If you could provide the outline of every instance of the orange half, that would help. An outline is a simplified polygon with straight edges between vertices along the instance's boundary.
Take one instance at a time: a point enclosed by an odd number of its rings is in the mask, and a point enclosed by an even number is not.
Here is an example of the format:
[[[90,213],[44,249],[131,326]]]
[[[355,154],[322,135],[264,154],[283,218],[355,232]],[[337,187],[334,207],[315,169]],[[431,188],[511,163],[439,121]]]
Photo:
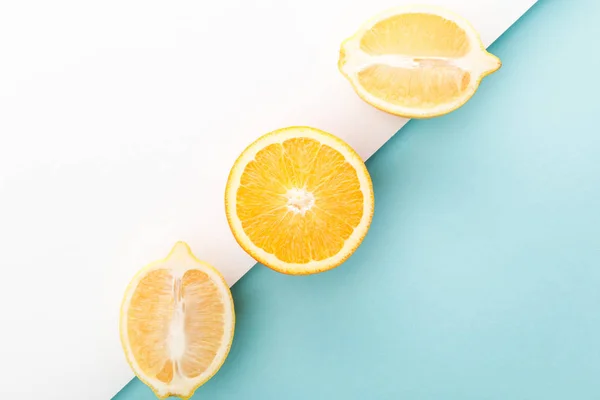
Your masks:
[[[324,271],[339,265],[349,257],[361,243],[367,232],[373,215],[374,199],[370,176],[360,156],[347,144],[339,138],[314,128],[304,127],[291,127],[272,132],[262,137],[248,147],[239,157],[232,168],[225,193],[226,213],[230,227],[236,239],[243,249],[258,261],[277,271],[290,274],[309,274]]]

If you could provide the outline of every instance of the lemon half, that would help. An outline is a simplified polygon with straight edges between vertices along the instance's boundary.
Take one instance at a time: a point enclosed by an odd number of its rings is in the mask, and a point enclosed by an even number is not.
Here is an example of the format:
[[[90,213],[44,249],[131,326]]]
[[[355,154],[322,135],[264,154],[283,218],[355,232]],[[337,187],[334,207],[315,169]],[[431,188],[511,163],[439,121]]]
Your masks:
[[[341,72],[350,82],[357,94],[370,105],[392,114],[408,118],[427,118],[446,114],[465,104],[474,94],[483,78],[499,69],[501,65],[500,59],[486,51],[478,34],[467,21],[453,13],[438,7],[417,5],[392,9],[378,15],[365,24],[351,37],[342,43],[338,65]]]
[[[120,333],[122,345],[128,362],[136,375],[160,398],[175,396],[186,399],[192,396],[195,390],[213,376],[221,366],[228,354],[233,339],[235,320],[233,301],[229,288],[222,276],[215,268],[197,259],[186,243],[178,242],[167,257],[142,269],[131,282],[125,293],[121,310]]]

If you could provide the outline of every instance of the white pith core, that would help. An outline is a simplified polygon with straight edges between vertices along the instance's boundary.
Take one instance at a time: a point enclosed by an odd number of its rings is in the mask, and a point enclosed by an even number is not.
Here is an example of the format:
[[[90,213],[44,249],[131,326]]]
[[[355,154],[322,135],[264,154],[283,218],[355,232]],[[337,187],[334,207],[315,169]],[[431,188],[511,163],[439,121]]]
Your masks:
[[[180,277],[175,277],[173,281],[173,293],[175,301],[175,305],[167,339],[167,344],[170,358],[176,362],[182,358],[185,352],[186,345],[185,322],[185,301],[182,296],[182,281]]]
[[[464,56],[459,58],[439,57],[412,57],[405,55],[397,54],[375,55],[370,55],[364,52],[360,47],[359,43],[355,42],[346,44],[346,61],[342,68],[345,73],[352,76],[372,66],[379,65],[385,65],[390,67],[408,69],[416,69],[431,66],[439,66],[444,65],[453,66],[469,72],[473,75],[477,76],[493,68],[497,65],[497,60],[482,51],[472,50]]]
[[[287,209],[295,213],[303,215],[312,208],[315,202],[315,199],[313,194],[305,189],[291,188],[293,189],[289,189],[285,196],[286,196],[288,200],[287,205]]]

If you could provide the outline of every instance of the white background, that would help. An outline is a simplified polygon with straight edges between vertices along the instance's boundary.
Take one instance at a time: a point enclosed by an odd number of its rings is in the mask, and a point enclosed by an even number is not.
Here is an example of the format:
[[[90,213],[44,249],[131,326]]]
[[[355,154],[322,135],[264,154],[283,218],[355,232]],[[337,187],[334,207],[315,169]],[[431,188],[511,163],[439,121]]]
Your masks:
[[[19,395],[20,399],[73,399],[104,400],[111,397],[133,376],[121,352],[118,331],[118,314],[122,294],[133,273],[152,260],[164,257],[176,240],[186,240],[198,256],[222,270],[231,285],[255,263],[237,247],[228,229],[223,209],[223,192],[230,166],[243,148],[261,134],[288,125],[312,125],[343,137],[366,159],[407,121],[380,112],[361,102],[337,70],[338,45],[372,15],[391,6],[419,1],[390,0],[300,1],[283,0],[173,1],[125,0],[84,1],[80,0],[0,0],[0,267],[2,271],[0,349],[0,395]],[[444,5],[468,18],[480,32],[485,43],[490,44],[536,1],[532,0],[443,0],[427,2]]]

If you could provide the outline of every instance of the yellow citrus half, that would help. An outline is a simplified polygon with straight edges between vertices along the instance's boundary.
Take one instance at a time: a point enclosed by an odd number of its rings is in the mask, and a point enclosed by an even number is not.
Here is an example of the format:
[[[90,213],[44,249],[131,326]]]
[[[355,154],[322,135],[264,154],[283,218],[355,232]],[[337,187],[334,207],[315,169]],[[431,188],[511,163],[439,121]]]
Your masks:
[[[342,43],[338,66],[343,75],[347,78],[359,96],[373,106],[389,113],[408,118],[427,118],[449,113],[466,103],[476,91],[482,78],[499,69],[501,65],[500,59],[486,51],[478,34],[467,21],[449,11],[436,7],[419,5],[393,9],[378,15],[363,26],[351,37]]]
[[[178,242],[167,257],[146,267],[137,274],[126,290],[121,309],[120,334],[123,348],[127,359],[135,374],[160,398],[175,396],[186,399],[192,396],[195,390],[213,376],[221,366],[228,354],[233,339],[235,319],[233,301],[229,288],[222,276],[215,268],[195,258],[186,243]]]
[[[371,223],[374,206],[374,198],[370,176],[360,156],[347,144],[339,138],[314,128],[304,127],[289,127],[266,134],[243,151],[232,168],[225,193],[226,213],[230,227],[236,239],[243,249],[258,261],[277,271],[294,275],[317,273],[336,267],[348,258],[360,244],[365,236]]]

